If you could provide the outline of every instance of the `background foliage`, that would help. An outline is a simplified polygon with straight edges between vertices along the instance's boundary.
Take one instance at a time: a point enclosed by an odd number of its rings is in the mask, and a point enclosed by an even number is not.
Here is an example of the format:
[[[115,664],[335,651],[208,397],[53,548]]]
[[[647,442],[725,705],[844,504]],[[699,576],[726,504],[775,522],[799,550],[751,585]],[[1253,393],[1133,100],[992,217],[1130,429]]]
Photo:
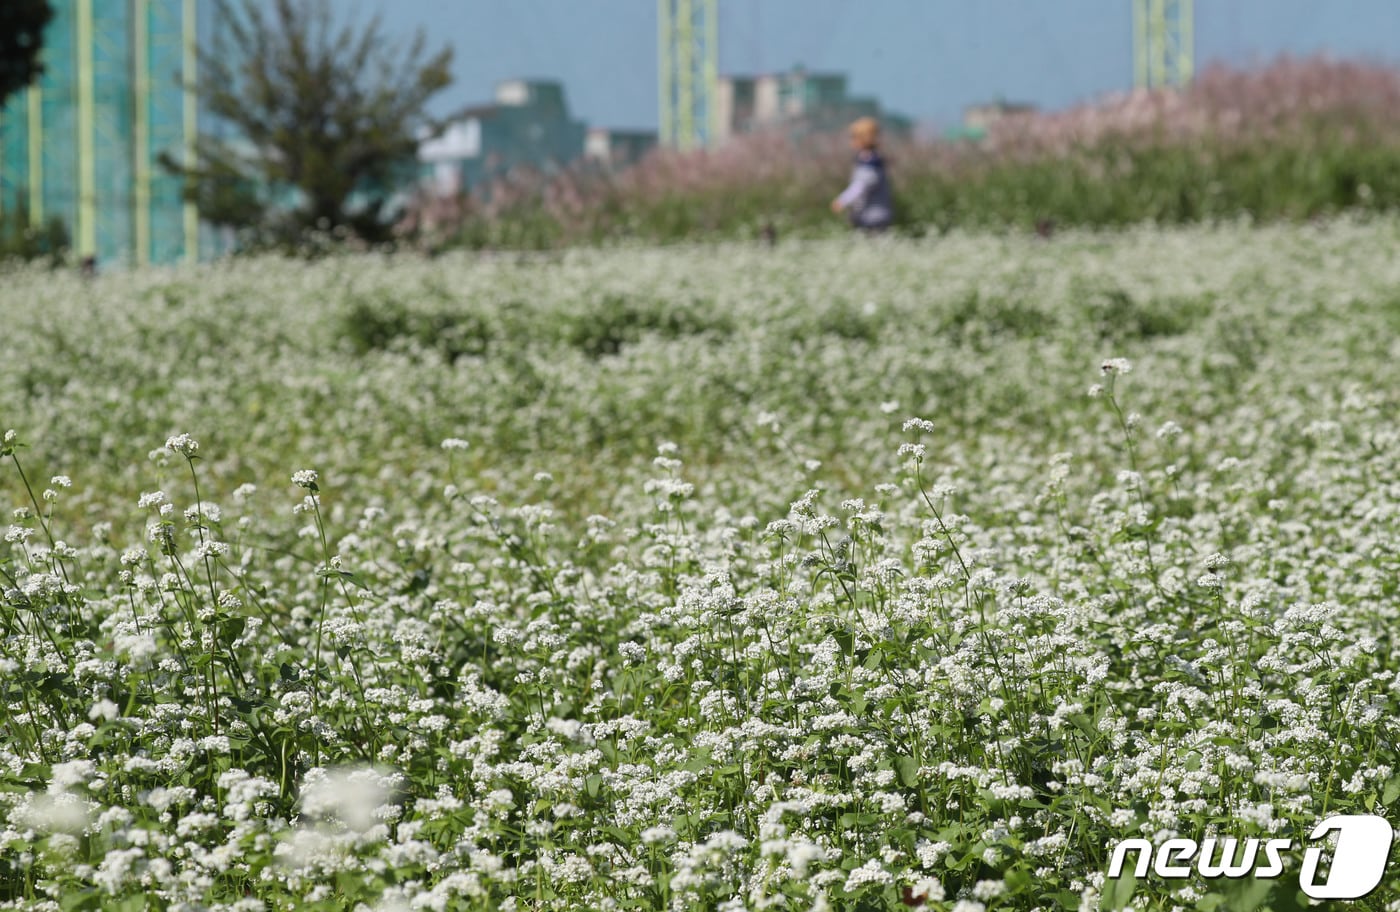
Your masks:
[[[1257,221],[1302,220],[1346,210],[1390,211],[1400,202],[1400,73],[1384,66],[1321,59],[1283,60],[1255,71],[1210,68],[1186,91],[1135,92],[1060,113],[1016,115],[994,124],[985,140],[974,142],[919,141],[893,144],[886,150],[904,232],[915,234],[964,227],[1047,231],[1070,226],[1112,227],[1143,222],[1173,224],[1248,217]],[[522,171],[505,177],[468,200],[422,205],[402,227],[426,227],[433,243],[536,248],[628,238],[661,240],[760,237],[767,225],[784,235],[817,236],[841,231],[845,225],[825,208],[849,176],[849,152],[842,137],[769,134],[742,138],[716,151],[659,154],[615,176],[583,167],[552,176]]]

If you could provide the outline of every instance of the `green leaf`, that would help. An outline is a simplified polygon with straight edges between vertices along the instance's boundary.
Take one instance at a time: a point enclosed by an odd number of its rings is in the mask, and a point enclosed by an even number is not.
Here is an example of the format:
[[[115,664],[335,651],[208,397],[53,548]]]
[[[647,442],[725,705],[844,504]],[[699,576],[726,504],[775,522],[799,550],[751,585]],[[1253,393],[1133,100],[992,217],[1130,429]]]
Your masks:
[[[1069,719],[1080,732],[1092,738],[1098,734],[1097,726],[1092,718],[1086,714],[1082,713],[1070,715]],[[1199,765],[1199,758],[1196,763]]]
[[[887,831],[885,835],[890,844],[901,847],[912,853],[918,840],[919,834],[917,830],[905,826]]]
[[[79,692],[74,688],[70,676],[66,673],[52,673],[45,675],[40,690],[45,697],[61,695],[77,698]]]
[[[60,909],[64,912],[73,912],[84,909],[96,908],[98,895],[98,890],[94,888],[65,890],[59,902]]]
[[[901,783],[908,788],[917,787],[919,780],[919,771],[920,765],[915,758],[908,756],[898,756],[895,761],[895,767]]]
[[[1386,783],[1382,794],[1381,803],[1388,807],[1398,798],[1400,798],[1400,774],[1396,774],[1389,778]]]
[[[226,646],[231,646],[242,634],[246,627],[246,618],[241,615],[224,620],[219,627],[219,642]]]
[[[1277,894],[1270,900],[1270,912],[1303,912],[1312,907],[1312,900],[1299,889],[1297,876],[1291,876],[1286,880],[1281,882]]]
[[[1230,912],[1248,912],[1259,907],[1265,902],[1273,888],[1273,880],[1253,879],[1243,883],[1234,891],[1229,903]]]
[[[1133,873],[1129,872],[1120,877],[1106,883],[1101,899],[1100,908],[1106,912],[1125,908],[1130,901],[1136,889],[1137,879]]]

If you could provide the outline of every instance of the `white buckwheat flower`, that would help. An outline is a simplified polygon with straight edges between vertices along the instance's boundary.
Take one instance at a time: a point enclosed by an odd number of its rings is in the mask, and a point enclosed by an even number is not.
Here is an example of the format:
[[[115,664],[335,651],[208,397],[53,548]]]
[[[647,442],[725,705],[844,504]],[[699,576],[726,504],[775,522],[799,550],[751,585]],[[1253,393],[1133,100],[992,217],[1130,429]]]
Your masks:
[[[187,458],[193,458],[199,450],[199,443],[187,433],[182,433],[168,438],[165,444],[166,448]]]
[[[158,490],[141,494],[138,500],[138,508],[145,509],[152,507],[157,507],[166,502],[167,496],[163,491]]]

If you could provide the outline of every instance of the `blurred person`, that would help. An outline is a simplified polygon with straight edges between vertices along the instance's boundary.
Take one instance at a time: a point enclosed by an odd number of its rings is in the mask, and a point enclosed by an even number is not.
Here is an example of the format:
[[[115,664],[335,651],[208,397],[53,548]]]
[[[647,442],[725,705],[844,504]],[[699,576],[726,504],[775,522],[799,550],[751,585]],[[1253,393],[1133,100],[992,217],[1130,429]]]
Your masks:
[[[850,141],[856,156],[850,185],[831,203],[832,212],[847,212],[852,227],[869,233],[876,233],[886,229],[892,224],[894,215],[893,199],[884,161],[878,152],[880,127],[878,121],[871,117],[861,117],[849,126]]]

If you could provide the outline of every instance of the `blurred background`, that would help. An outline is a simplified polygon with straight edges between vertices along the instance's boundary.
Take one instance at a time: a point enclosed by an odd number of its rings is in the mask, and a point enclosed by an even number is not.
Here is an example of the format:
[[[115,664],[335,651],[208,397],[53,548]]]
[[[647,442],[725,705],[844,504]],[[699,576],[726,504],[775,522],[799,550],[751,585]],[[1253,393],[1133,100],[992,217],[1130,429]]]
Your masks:
[[[1400,200],[1400,92],[1392,66],[1400,51],[1400,5],[1384,0],[1070,0],[1056,4],[1014,0],[634,0],[630,2],[365,0],[2,0],[0,15],[0,253],[105,266],[192,261],[249,249],[323,250],[341,243],[542,248],[582,242],[807,236],[841,229],[825,208],[850,169],[842,131],[856,116],[878,117],[897,197],[900,230],[916,235],[960,227],[1013,227],[1051,235],[1059,226],[1233,218],[1307,218],[1352,208],[1386,210]]]
[[[799,68],[844,76],[850,94],[875,98],[886,108],[936,130],[960,124],[966,107],[999,99],[1021,101],[1052,110],[1132,87],[1134,79],[1133,11],[1154,6],[1129,0],[774,0],[692,0],[698,24],[711,8],[717,21],[717,67],[720,76],[772,74]],[[562,82],[579,117],[591,124],[655,130],[658,126],[658,13],[680,5],[636,0],[622,3],[533,0],[442,4],[426,0],[357,0],[361,10],[382,11],[404,37],[422,24],[457,46],[455,95],[481,99],[496,81],[513,76],[545,76]],[[1266,63],[1283,53],[1301,57],[1323,52],[1344,58],[1394,61],[1400,53],[1400,4],[1377,0],[1320,3],[1307,0],[1198,0],[1161,4],[1163,15],[1174,22],[1180,10],[1195,21],[1184,32],[1192,37],[1197,65],[1221,62],[1243,67]],[[469,99],[445,96],[436,102],[442,113]]]

